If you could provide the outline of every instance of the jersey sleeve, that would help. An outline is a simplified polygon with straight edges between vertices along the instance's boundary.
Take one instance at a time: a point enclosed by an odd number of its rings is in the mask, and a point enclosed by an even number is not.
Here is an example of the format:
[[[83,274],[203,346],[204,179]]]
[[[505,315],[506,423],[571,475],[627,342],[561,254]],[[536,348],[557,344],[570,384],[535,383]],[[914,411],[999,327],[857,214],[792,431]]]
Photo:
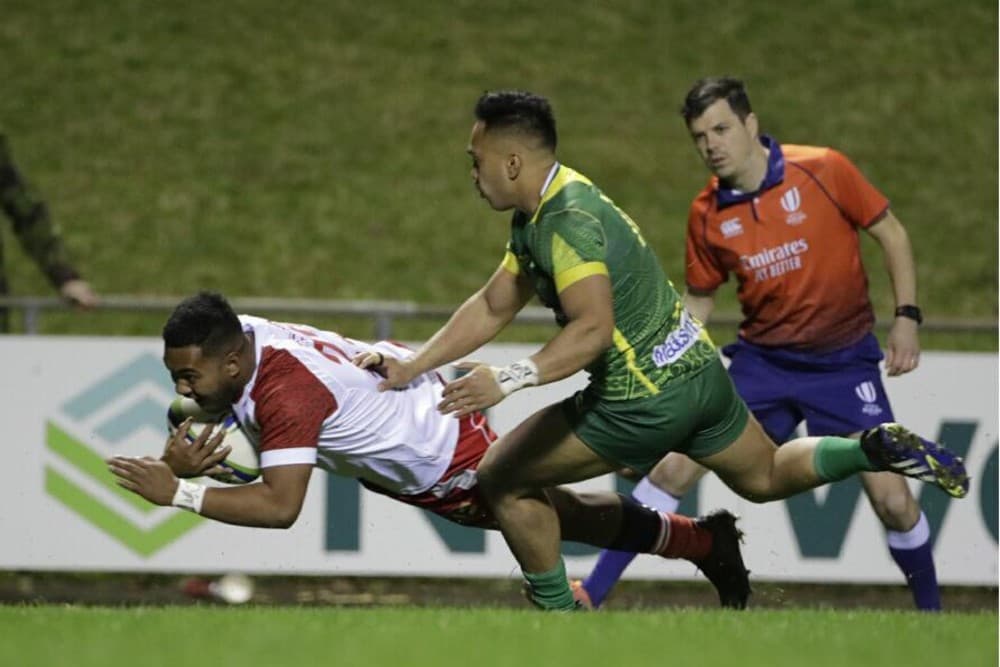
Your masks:
[[[557,292],[561,292],[571,285],[591,275],[609,275],[605,260],[607,243],[603,228],[597,218],[584,211],[565,211],[552,216],[546,221],[547,251],[542,253],[538,260],[542,267],[552,275]]]
[[[256,408],[256,419],[260,429],[260,455],[262,468],[296,464],[315,464],[322,423],[337,409],[337,403],[331,391],[297,359],[287,351],[279,351],[261,364],[258,382],[252,393]]]
[[[728,279],[728,272],[720,263],[716,254],[708,244],[704,204],[699,196],[692,204],[689,210],[686,243],[685,281],[688,287],[701,291],[712,292]]]
[[[500,267],[512,274],[516,276],[520,274],[520,267],[517,259],[511,247],[511,243],[508,241]]]
[[[827,159],[832,171],[832,183],[836,192],[835,198],[848,219],[856,226],[866,228],[882,219],[889,206],[889,200],[868,181],[858,168],[844,155],[831,148]]]

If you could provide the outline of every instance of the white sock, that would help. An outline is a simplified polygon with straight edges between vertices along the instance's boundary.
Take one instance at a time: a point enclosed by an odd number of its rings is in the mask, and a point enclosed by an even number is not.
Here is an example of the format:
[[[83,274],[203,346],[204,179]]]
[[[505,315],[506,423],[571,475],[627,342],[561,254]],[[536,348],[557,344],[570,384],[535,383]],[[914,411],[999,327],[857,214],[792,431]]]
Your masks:
[[[887,531],[887,538],[888,544],[891,548],[899,550],[908,550],[915,549],[924,545],[929,540],[930,534],[929,523],[924,513],[922,511],[916,524],[909,531],[901,532],[891,530]]]
[[[682,500],[652,484],[648,477],[644,477],[636,486],[631,494],[634,499],[645,505],[661,512],[665,512],[674,513]]]

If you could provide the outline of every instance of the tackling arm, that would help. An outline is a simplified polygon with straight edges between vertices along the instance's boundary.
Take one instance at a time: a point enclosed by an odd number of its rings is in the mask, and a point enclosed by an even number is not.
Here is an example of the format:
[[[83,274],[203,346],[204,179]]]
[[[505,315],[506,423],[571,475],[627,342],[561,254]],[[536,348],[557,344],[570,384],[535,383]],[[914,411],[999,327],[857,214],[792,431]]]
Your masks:
[[[446,324],[423,345],[409,362],[414,377],[469,354],[494,338],[530,300],[533,293],[526,280],[500,266],[486,285],[459,307]]]
[[[503,369],[496,369],[470,361],[457,366],[468,374],[446,384],[438,409],[445,413],[452,413],[459,417],[495,405],[507,394],[525,386],[549,383],[565,378],[587,366],[613,344],[614,320],[611,282],[606,274],[595,274],[579,280],[559,292],[560,303],[568,321],[558,334],[528,360],[536,367],[529,370],[524,362],[517,362]],[[511,383],[505,389],[504,382]]]
[[[560,304],[569,322],[545,346],[531,357],[538,369],[539,384],[554,382],[570,376],[590,364],[612,345],[615,326],[611,282],[606,274],[595,274],[582,279],[566,287],[559,295]]]

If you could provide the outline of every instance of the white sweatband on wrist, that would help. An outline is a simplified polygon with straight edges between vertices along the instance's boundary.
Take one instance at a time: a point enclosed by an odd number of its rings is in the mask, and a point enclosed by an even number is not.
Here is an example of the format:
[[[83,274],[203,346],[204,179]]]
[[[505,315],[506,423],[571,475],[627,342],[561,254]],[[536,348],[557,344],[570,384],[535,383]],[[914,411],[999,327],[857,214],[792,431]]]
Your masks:
[[[529,357],[502,368],[493,368],[494,377],[503,395],[506,396],[527,386],[535,386],[539,384],[540,378],[537,366]]]
[[[207,487],[189,481],[181,478],[171,504],[173,506],[191,511],[200,514],[205,494]]]

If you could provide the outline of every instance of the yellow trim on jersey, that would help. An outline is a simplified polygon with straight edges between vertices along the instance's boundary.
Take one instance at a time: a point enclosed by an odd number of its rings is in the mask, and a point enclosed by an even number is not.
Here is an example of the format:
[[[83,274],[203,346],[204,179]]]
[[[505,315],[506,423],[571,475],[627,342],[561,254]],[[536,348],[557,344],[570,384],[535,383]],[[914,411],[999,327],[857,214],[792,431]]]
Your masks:
[[[520,274],[520,269],[518,261],[514,253],[507,249],[502,261],[500,267],[512,274],[516,276]]]
[[[710,344],[714,347],[715,346],[714,342],[711,338],[707,330],[702,323],[699,322],[702,328],[699,337],[701,340]]]
[[[636,357],[634,349],[619,330],[616,327],[613,332],[613,341],[616,347],[625,357],[627,368],[646,388],[653,395],[660,393],[660,389],[639,369],[635,362]]]
[[[562,189],[571,182],[581,182],[585,184],[592,185],[592,181],[574,170],[563,165],[559,165],[557,172],[543,194],[540,202],[529,222],[530,223],[536,222],[540,212],[546,202],[553,198]]]
[[[557,292],[561,293],[565,288],[584,278],[593,275],[610,275],[605,263],[600,261],[584,262],[574,247],[568,243],[558,234],[552,234],[552,261],[554,280]]]
[[[566,270],[556,275],[554,279],[557,292],[560,293],[569,286],[587,277],[594,275],[610,275],[605,263],[595,261],[577,265]]]

